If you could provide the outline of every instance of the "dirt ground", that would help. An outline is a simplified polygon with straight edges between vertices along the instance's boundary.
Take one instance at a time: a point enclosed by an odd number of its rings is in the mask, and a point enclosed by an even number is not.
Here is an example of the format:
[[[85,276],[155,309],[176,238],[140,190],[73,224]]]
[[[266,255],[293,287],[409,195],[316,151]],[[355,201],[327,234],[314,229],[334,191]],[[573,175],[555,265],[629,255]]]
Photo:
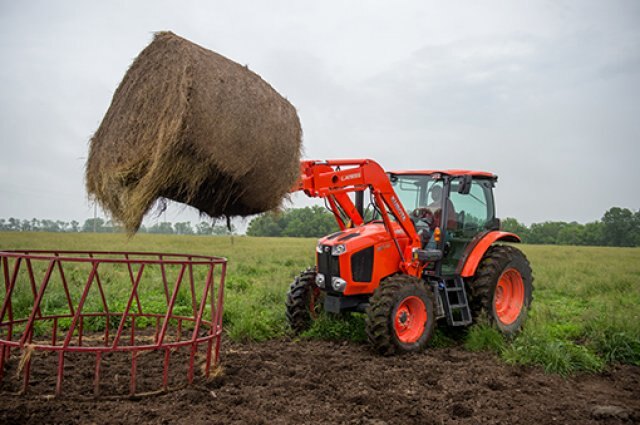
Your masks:
[[[223,373],[209,383],[198,377],[193,386],[158,395],[134,399],[98,400],[90,398],[93,370],[89,359],[69,359],[65,364],[65,395],[57,399],[43,395],[52,392],[55,381],[55,356],[34,357],[32,385],[26,395],[15,395],[20,383],[16,379],[17,358],[9,364],[0,388],[0,424],[85,423],[136,424],[146,423],[161,424],[186,423],[191,424],[333,424],[338,423],[379,425],[388,424],[605,424],[640,423],[640,367],[614,366],[601,375],[580,375],[568,379],[546,375],[540,369],[508,366],[491,354],[468,352],[461,348],[431,349],[423,354],[384,358],[373,354],[366,345],[312,341],[277,340],[258,344],[239,344],[225,341],[223,345]],[[106,359],[102,390],[105,395],[127,393],[129,360],[124,358],[120,363]],[[146,366],[160,364],[160,357],[150,354],[139,358],[138,369],[141,373],[140,389],[152,389],[162,374],[145,373]],[[171,376],[172,383],[179,383],[178,376]]]

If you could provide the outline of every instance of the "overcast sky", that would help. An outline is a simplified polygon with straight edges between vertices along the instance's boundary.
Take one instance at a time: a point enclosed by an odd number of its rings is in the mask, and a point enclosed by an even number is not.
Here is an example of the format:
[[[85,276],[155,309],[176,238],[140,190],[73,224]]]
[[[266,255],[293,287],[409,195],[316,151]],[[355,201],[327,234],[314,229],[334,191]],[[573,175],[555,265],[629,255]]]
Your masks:
[[[315,158],[371,157],[387,169],[420,168],[467,168],[491,171],[500,176],[496,190],[498,215],[515,217],[527,223],[555,220],[586,222],[596,220],[611,206],[640,209],[640,1],[632,1],[384,1],[271,1],[267,2],[221,1],[0,1],[0,217],[43,218],[83,221],[94,213],[84,188],[84,167],[89,139],[109,106],[114,91],[135,56],[151,41],[153,32],[167,29],[250,67],[297,107],[304,130],[305,157]],[[174,204],[165,217],[171,221],[199,219],[191,209]],[[296,207],[310,204],[303,196],[296,196]]]

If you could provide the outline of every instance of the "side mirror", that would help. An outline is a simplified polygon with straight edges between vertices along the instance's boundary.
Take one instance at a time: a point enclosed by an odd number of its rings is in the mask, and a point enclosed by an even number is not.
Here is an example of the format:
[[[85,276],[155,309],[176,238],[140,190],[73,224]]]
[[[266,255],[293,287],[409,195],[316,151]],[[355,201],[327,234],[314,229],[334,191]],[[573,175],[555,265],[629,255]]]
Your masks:
[[[467,174],[468,175],[465,175],[461,176],[461,180],[458,186],[458,193],[461,194],[465,195],[470,193],[472,180],[472,176]]]
[[[499,218],[494,217],[494,218],[490,220],[485,224],[485,228],[488,230],[501,230],[501,222]]]

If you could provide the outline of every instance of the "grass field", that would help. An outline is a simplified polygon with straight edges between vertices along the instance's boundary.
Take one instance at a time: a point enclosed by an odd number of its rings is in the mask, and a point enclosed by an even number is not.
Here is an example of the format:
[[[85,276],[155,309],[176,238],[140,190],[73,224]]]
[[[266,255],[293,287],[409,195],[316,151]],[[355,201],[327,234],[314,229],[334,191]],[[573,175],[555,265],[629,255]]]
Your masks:
[[[566,374],[578,371],[600,371],[609,363],[620,362],[640,365],[640,248],[613,248],[522,245],[521,249],[527,254],[534,271],[534,301],[524,331],[513,340],[506,340],[489,326],[479,323],[463,332],[450,332],[439,328],[431,345],[464,344],[467,349],[496,351],[506,362],[543,366],[548,372]],[[261,341],[286,334],[287,326],[284,314],[284,299],[289,284],[300,271],[313,264],[315,240],[290,238],[210,237],[156,235],[138,235],[131,239],[115,234],[0,233],[0,249],[112,250],[173,252],[222,256],[229,258],[226,289],[224,325],[231,339]],[[302,338],[311,338],[365,340],[362,315],[354,315],[346,319],[333,320],[323,317]],[[140,291],[142,305],[162,303],[161,286]],[[128,294],[129,281],[112,276],[108,284]],[[25,290],[20,298],[22,305],[15,308],[25,312],[32,300],[30,293]],[[60,305],[53,301],[42,305],[53,312]],[[185,309],[188,304],[188,297],[184,297]]]

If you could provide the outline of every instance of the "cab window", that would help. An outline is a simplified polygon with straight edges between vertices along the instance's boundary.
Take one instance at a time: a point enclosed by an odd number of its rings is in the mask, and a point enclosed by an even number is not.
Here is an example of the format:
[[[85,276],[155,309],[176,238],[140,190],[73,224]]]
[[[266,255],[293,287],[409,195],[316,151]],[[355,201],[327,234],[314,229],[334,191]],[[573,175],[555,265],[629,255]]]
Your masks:
[[[452,189],[450,194],[450,198],[454,206],[456,212],[458,225],[456,230],[463,231],[463,233],[479,231],[492,222],[495,214],[493,202],[492,188],[493,184],[492,180],[488,179],[474,179],[471,184],[471,188],[468,194],[461,194],[456,190],[461,179],[457,178],[452,181]]]

